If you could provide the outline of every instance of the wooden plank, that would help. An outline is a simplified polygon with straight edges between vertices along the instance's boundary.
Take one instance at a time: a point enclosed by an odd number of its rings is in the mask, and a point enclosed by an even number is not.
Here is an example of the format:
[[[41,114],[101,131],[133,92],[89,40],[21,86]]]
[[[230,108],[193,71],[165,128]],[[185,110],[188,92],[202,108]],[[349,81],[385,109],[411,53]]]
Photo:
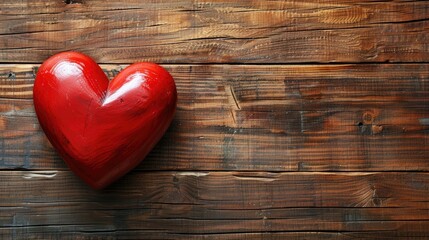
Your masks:
[[[77,231],[70,232],[62,231],[62,227],[45,227],[51,232],[47,233],[47,231],[34,234],[32,228],[26,228],[26,233],[22,230],[17,231],[15,234],[0,234],[8,237],[15,236],[30,239],[34,236],[45,239],[79,239],[83,240],[90,239],[158,239],[181,240],[199,240],[203,239],[224,240],[235,240],[240,239],[259,240],[264,239],[273,240],[296,239],[333,239],[337,240],[346,239],[400,239],[427,240],[427,235],[419,236],[412,235],[411,237],[403,236],[398,236],[398,234],[390,231],[381,231],[380,234],[376,235],[370,232],[343,232],[339,231],[333,232],[281,232],[259,233],[236,233],[214,234],[174,234],[158,232],[153,232],[133,230],[106,232],[92,231],[79,232]]]
[[[318,62],[429,62],[429,24],[428,17],[429,1],[352,1],[348,0],[296,2],[291,0],[283,1],[278,0],[266,2],[225,0],[208,2],[203,0],[183,0],[174,2],[162,0],[150,1],[104,1],[100,0],[82,1],[21,1],[8,0],[0,2],[0,62],[41,62],[56,52],[68,50],[77,50],[93,56],[98,62],[109,63],[129,63],[137,61],[152,61],[166,63],[291,63]],[[76,2],[68,5],[64,2]]]
[[[429,146],[429,64],[400,64],[360,65],[298,65],[284,66],[266,65],[262,66],[210,65],[164,65],[176,79],[179,95],[178,110],[173,123],[166,135],[150,155],[138,168],[143,170],[237,170],[298,171],[429,171]],[[37,122],[32,103],[32,86],[34,79],[35,65],[0,65],[0,169],[67,169],[46,140]],[[122,66],[102,65],[112,78]]]
[[[322,237],[338,230],[341,239],[347,236],[376,236],[381,235],[393,237],[428,237],[429,217],[427,213],[429,209],[429,173],[383,172],[365,173],[320,173],[216,172],[133,172],[106,190],[98,192],[91,190],[68,171],[0,171],[0,181],[7,184],[0,185],[0,199],[2,203],[0,214],[0,225],[6,229],[5,236],[45,238],[59,237],[70,234],[88,233],[115,236],[123,235],[134,238],[140,234],[151,236],[163,235],[172,238],[181,234],[198,239],[204,236],[208,238],[213,234],[220,239],[232,239],[233,234],[242,233],[254,234],[259,233],[279,235],[314,233],[320,232]]]
[[[235,240],[239,239],[258,240],[267,240],[302,239],[333,239],[337,240],[346,239],[374,239],[374,237],[377,239],[410,239],[410,237],[403,236],[399,238],[397,233],[383,231],[375,237],[374,233],[360,232],[301,232],[249,233],[243,233],[207,234],[173,234],[158,232],[153,232],[133,230],[106,232],[89,231],[83,232],[66,232],[57,227],[50,227],[50,233],[38,233],[36,236],[46,239],[55,239],[59,238],[64,239],[75,239],[77,238],[82,240],[91,239],[150,239],[189,240],[213,239],[214,240]],[[17,234],[13,235],[9,234],[4,234],[4,236],[22,236],[26,237],[35,235],[28,232],[24,234]],[[426,240],[428,236],[412,236],[412,240]]]

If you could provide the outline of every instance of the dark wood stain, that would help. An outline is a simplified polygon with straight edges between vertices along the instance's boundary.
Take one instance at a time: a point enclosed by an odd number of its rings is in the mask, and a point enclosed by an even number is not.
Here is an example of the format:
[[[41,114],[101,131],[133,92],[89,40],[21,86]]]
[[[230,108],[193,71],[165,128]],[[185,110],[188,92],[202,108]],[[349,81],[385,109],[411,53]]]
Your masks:
[[[7,0],[0,3],[0,215],[0,239],[9,239],[329,239],[425,239],[429,238],[429,37],[429,1],[347,1],[343,0],[311,1],[181,1],[105,1],[97,0],[17,1]],[[32,103],[33,81],[40,63],[52,54],[68,50],[77,50],[94,57],[110,79],[128,64],[138,61],[156,61],[172,72],[177,84],[179,98],[177,114],[168,132],[148,157],[132,172],[104,191],[93,191],[73,175],[52,148],[37,122]]]

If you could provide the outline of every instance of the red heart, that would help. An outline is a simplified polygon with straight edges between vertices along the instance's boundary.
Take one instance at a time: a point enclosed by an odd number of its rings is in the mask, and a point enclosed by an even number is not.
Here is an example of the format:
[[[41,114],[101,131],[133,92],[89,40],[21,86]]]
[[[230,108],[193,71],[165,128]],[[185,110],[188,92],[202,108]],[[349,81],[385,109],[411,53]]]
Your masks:
[[[100,67],[89,57],[77,52],[65,52],[53,56],[44,62],[38,70],[33,90],[35,110],[41,126],[51,143],[73,172],[80,177],[93,188],[100,189],[110,184],[138,165],[160,139],[172,121],[176,106],[177,96],[175,84],[171,75],[164,69],[158,65],[151,63],[136,63],[124,69],[110,82]]]

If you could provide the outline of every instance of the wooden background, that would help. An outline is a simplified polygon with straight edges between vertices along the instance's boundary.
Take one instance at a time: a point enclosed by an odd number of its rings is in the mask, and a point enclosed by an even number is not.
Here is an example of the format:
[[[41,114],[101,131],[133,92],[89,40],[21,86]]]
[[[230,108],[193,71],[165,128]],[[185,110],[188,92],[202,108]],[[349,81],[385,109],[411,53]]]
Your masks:
[[[33,0],[29,1],[2,0],[0,7],[0,238],[5,239],[103,239],[107,238],[176,239],[313,239],[382,238],[429,239],[429,1],[313,0],[309,1],[277,0],[266,1],[206,0],[178,1]],[[50,55],[66,50],[76,50],[92,56],[111,78],[126,65],[138,61],[153,61],[161,64],[171,72],[177,83],[179,98],[177,115],[167,134],[142,164],[111,187],[99,192],[91,190],[70,172],[46,139],[37,122],[32,103],[32,88],[37,67]]]

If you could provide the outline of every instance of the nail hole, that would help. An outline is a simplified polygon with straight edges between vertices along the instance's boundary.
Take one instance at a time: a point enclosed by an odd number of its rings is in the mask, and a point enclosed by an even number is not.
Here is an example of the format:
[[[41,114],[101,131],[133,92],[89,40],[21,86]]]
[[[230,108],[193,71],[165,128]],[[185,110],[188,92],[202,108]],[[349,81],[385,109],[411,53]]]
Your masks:
[[[83,4],[83,0],[65,0],[65,2],[64,0],[65,4]]]
[[[9,72],[8,77],[10,79],[16,79],[16,74],[13,72]]]

